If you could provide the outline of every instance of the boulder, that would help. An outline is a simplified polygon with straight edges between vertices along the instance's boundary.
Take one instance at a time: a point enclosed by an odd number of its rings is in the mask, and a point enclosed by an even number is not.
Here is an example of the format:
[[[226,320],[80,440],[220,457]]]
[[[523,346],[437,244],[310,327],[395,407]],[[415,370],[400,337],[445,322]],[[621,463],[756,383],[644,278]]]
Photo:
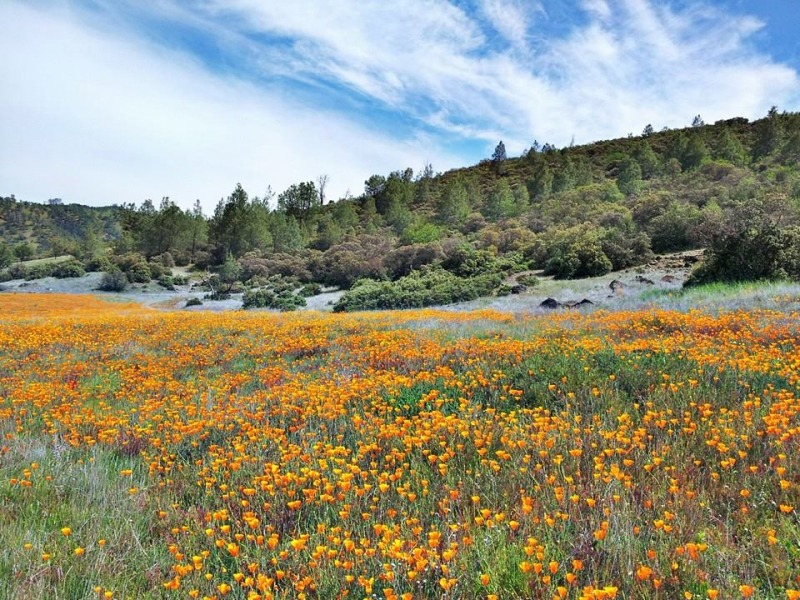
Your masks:
[[[566,306],[571,309],[584,307],[595,304],[588,299],[585,298],[579,301],[571,303],[567,303]]]
[[[539,307],[549,309],[556,309],[562,306],[558,301],[553,298],[547,298],[539,304]]]

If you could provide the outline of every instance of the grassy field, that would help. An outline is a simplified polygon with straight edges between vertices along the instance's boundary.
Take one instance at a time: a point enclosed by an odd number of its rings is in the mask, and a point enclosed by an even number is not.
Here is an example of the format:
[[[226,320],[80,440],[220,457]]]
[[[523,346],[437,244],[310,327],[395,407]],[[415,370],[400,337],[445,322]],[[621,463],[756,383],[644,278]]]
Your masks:
[[[427,311],[364,314],[164,313],[84,296],[7,294],[0,303],[0,598],[403,598],[800,598],[800,320],[795,296],[772,297],[770,309],[701,311],[650,310],[539,315]]]

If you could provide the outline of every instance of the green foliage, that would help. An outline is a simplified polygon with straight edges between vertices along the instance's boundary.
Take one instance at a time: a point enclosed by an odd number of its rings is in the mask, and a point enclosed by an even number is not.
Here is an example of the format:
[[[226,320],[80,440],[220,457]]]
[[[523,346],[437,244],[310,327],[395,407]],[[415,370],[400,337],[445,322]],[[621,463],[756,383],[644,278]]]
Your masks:
[[[324,283],[348,289],[357,280],[363,278],[383,279],[386,275],[386,270],[383,263],[383,257],[389,253],[393,245],[391,240],[381,236],[373,235],[363,235],[335,246],[323,253],[316,267],[316,279]]]
[[[683,250],[696,247],[696,239],[694,235],[695,228],[699,225],[702,214],[700,210],[695,206],[688,204],[676,202],[671,202],[665,212],[651,219],[647,228],[650,236],[653,250],[658,253]]]
[[[448,304],[470,300],[491,294],[501,283],[502,277],[496,274],[481,275],[476,277],[462,278],[442,269],[428,269],[415,272],[394,282],[382,282],[367,280],[359,281],[351,290],[344,294],[334,306],[334,312],[350,312],[360,310],[418,308],[429,306]]]
[[[292,185],[278,196],[278,205],[279,209],[288,215],[302,221],[308,217],[312,210],[321,205],[320,197],[316,188],[314,182],[310,181]]]
[[[301,287],[298,293],[301,296],[306,298],[311,297],[318,295],[322,293],[322,286],[317,283],[308,283]]]
[[[193,298],[188,299],[185,304],[185,307],[202,306],[203,304],[202,300],[198,298],[193,297]]]
[[[638,192],[641,187],[642,174],[642,170],[638,162],[632,158],[627,158],[621,163],[617,176],[617,185],[622,193],[628,196],[632,195]]]
[[[127,276],[131,283],[148,283],[152,278],[150,267],[146,262],[139,262],[131,266],[126,272]]]
[[[706,252],[704,259],[690,275],[685,284],[688,287],[715,282],[735,282],[782,279],[791,279],[800,282],[800,226],[781,229],[767,219],[760,219],[749,223],[741,223],[740,229],[721,235]]]
[[[432,223],[424,221],[420,221],[408,227],[403,233],[402,238],[403,243],[408,244],[425,244],[435,242],[441,239],[443,232],[440,227]]]
[[[561,231],[554,232],[548,243],[547,258],[544,267],[545,274],[552,275],[558,279],[570,279],[602,275],[612,270],[613,266],[610,260],[603,251],[602,236],[604,230],[596,228],[589,224],[583,224]]]
[[[487,250],[477,250],[468,244],[461,244],[448,249],[441,266],[448,271],[460,277],[470,278],[483,274],[506,274],[517,271],[524,270],[527,266],[526,261],[520,253],[510,253],[503,256],[499,256]]]
[[[437,207],[437,216],[440,223],[452,229],[458,228],[463,223],[470,212],[470,207],[469,198],[466,186],[464,182],[461,178],[457,178],[447,185],[441,197]]]
[[[490,193],[484,206],[482,212],[487,218],[494,220],[505,218],[512,215],[515,211],[516,205],[514,195],[508,182],[506,179],[499,179]]]
[[[283,312],[293,311],[306,305],[305,297],[295,294],[290,291],[283,291],[277,294],[273,291],[268,289],[246,291],[243,297],[243,306],[245,309],[254,308],[268,308],[277,309]]]
[[[98,289],[102,291],[115,292],[121,292],[127,289],[129,282],[128,278],[125,273],[118,269],[114,269],[104,273],[101,279]]]
[[[83,265],[80,261],[72,260],[56,264],[51,271],[51,276],[58,278],[74,278],[83,277],[85,274],[85,270]]]
[[[6,268],[14,261],[16,257],[12,249],[4,242],[0,241],[0,269]]]
[[[438,242],[423,244],[415,244],[402,246],[391,251],[386,257],[383,262],[385,268],[390,278],[395,279],[410,274],[411,272],[424,266],[432,264],[444,258],[444,253],[441,246]]]
[[[35,253],[35,248],[31,244],[26,242],[22,242],[13,247],[13,252],[18,261],[29,261],[34,257]]]

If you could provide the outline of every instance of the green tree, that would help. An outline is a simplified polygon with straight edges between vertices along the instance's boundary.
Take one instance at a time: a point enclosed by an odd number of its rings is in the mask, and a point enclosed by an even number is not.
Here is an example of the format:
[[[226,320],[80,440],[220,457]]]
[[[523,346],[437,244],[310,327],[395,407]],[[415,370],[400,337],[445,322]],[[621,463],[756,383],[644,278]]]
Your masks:
[[[216,261],[223,261],[230,253],[235,259],[252,250],[266,248],[271,242],[268,225],[269,212],[268,205],[268,198],[261,200],[256,197],[250,203],[248,195],[239,183],[236,188],[226,201],[221,199],[209,224],[209,240],[212,246]]]
[[[437,207],[437,215],[439,222],[451,228],[457,228],[465,221],[470,212],[470,206],[468,193],[465,184],[461,178],[456,178],[447,185]]]
[[[622,193],[628,196],[635,194],[641,189],[642,181],[642,170],[639,164],[635,159],[628,157],[621,163],[617,176],[617,185]]]
[[[18,261],[27,261],[32,259],[35,254],[35,250],[32,244],[28,242],[22,242],[13,247],[13,252]]]
[[[782,145],[785,132],[781,118],[775,106],[773,106],[768,113],[766,117],[758,122],[756,129],[756,138],[752,150],[752,155],[754,160],[760,159],[775,153]]]
[[[506,179],[498,179],[488,197],[482,211],[483,215],[492,220],[498,220],[511,216],[515,208],[514,196],[512,192],[511,188]]]
[[[189,234],[189,261],[193,264],[199,250],[204,247],[208,240],[208,223],[203,213],[202,206],[198,198],[193,207],[190,218],[191,222]]]
[[[660,169],[660,160],[658,156],[653,150],[649,142],[645,141],[637,145],[633,157],[639,165],[641,170],[641,178],[646,180],[650,179],[658,174]]]
[[[277,211],[270,215],[269,224],[269,230],[272,238],[273,250],[276,252],[290,252],[302,249],[305,245],[305,237],[303,231],[298,222],[294,217],[281,211]]]
[[[536,198],[545,198],[551,194],[553,187],[553,173],[548,164],[543,161],[537,170],[533,178],[528,183],[528,187],[531,197]]]
[[[569,279],[598,276],[609,272],[612,268],[612,264],[609,258],[604,254],[602,238],[605,231],[590,224],[586,223],[563,230],[558,230],[550,235],[549,244],[545,266],[545,273],[561,279]]]
[[[748,158],[744,147],[738,137],[730,132],[726,126],[722,131],[716,142],[713,146],[712,156],[716,159],[724,160],[738,166],[743,166]]]
[[[688,137],[682,154],[680,158],[681,166],[684,171],[695,169],[702,165],[709,157],[709,153],[704,141],[700,135],[695,134]]]
[[[0,241],[0,269],[8,267],[15,259],[15,255],[12,249],[4,242]]]
[[[321,205],[320,198],[313,180],[292,185],[278,196],[278,206],[280,210],[301,221],[305,220],[308,217],[312,210]]]
[[[505,174],[507,157],[505,145],[503,141],[500,141],[497,145],[493,153],[491,158],[493,169],[497,175],[501,175]]]

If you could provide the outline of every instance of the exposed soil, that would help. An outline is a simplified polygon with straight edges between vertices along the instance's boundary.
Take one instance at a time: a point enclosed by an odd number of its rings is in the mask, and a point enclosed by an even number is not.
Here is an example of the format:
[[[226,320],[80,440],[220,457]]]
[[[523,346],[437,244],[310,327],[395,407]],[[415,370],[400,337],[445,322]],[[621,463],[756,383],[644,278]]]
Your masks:
[[[546,311],[546,307],[539,306],[547,299],[555,299],[558,309],[572,304],[579,308],[582,300],[590,300],[584,306],[603,308],[618,308],[636,301],[654,291],[680,290],[692,267],[702,255],[702,251],[690,251],[657,257],[646,265],[591,278],[576,280],[558,280],[542,275],[540,270],[514,274],[504,282],[515,289],[515,294],[501,297],[489,297],[445,307],[450,310],[468,310],[486,308],[515,312]],[[190,285],[177,286],[173,292],[154,283],[134,285],[124,292],[119,294],[97,291],[102,273],[89,273],[79,278],[58,279],[50,277],[31,281],[13,280],[0,284],[0,292],[33,293],[92,293],[139,303],[160,310],[217,311],[239,310],[242,306],[242,294],[235,294],[229,300],[215,301],[203,299],[205,292],[191,289]],[[307,299],[307,306],[301,310],[328,311],[341,295],[343,291],[327,291]],[[186,301],[192,298],[200,298],[204,304],[186,308]],[[527,276],[534,275],[538,281],[535,285],[522,286]]]

